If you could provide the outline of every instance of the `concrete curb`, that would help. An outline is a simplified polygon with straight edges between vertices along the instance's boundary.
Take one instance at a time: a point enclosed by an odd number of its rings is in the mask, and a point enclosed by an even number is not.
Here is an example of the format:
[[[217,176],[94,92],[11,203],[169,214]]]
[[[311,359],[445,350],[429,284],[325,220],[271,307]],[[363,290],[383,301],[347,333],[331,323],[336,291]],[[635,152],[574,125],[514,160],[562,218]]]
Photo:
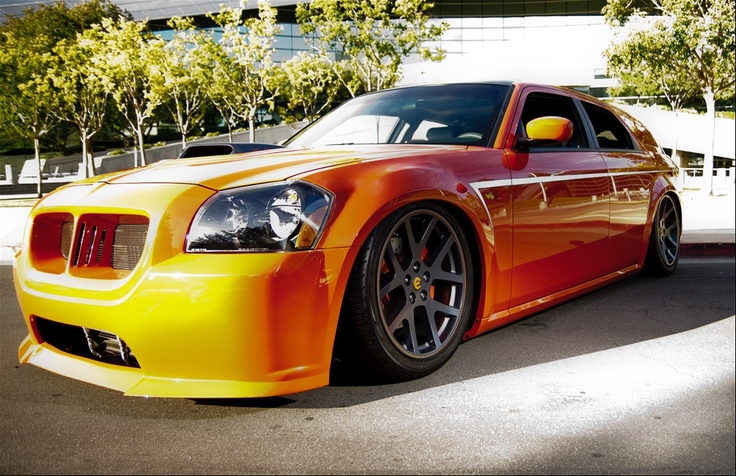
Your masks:
[[[736,256],[736,245],[733,243],[681,243],[680,256],[683,257],[701,257],[732,256]]]

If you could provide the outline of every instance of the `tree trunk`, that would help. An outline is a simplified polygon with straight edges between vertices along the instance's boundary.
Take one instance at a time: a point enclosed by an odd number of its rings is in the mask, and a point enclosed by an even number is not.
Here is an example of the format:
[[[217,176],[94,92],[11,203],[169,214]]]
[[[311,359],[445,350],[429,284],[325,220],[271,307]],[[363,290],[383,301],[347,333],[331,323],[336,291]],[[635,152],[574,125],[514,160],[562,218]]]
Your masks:
[[[91,136],[88,136],[86,140],[87,142],[87,154],[89,162],[90,172],[91,176],[97,175],[95,160],[94,147],[93,149],[92,143]]]
[[[91,177],[93,175],[90,175],[91,170],[90,163],[89,165],[90,160],[88,152],[88,140],[86,134],[84,130],[80,128],[79,130],[79,134],[82,145],[82,156],[84,171],[84,177],[87,178]]]
[[[93,151],[91,147],[91,135],[89,135],[86,129],[78,128],[79,135],[82,145],[82,150],[83,164],[85,171],[85,179],[96,175],[96,168],[94,162],[94,158]]]
[[[139,121],[136,132],[140,149],[140,165],[143,166],[147,165],[145,150],[144,143],[144,137],[141,123]]]
[[[701,191],[708,196],[713,196],[714,149],[715,123],[715,103],[714,92],[708,86],[703,94],[706,105],[706,115],[708,124],[706,136],[707,138],[707,144],[704,155],[703,174],[703,187]]]
[[[178,125],[181,135],[181,140],[182,150],[187,146],[187,140],[186,136],[188,127],[188,121],[185,121],[182,113],[180,108],[177,102],[177,111],[176,115],[177,117]]]
[[[40,155],[40,141],[38,137],[34,137],[33,141],[34,141],[35,158],[37,166],[37,172],[38,176],[37,185],[37,197],[40,198],[42,197],[42,184],[43,180],[42,173],[42,167]]]

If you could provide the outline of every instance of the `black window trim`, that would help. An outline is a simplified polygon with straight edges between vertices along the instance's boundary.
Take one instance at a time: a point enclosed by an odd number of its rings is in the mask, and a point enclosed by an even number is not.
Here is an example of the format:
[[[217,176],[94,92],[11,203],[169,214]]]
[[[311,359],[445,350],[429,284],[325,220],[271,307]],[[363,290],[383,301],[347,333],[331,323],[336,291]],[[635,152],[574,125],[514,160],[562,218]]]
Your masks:
[[[578,119],[582,126],[581,134],[587,142],[587,146],[578,148],[574,147],[547,147],[543,146],[539,147],[529,147],[527,151],[536,153],[553,152],[558,152],[562,151],[569,152],[586,152],[600,150],[597,146],[597,142],[592,134],[593,129],[589,118],[578,98],[572,95],[567,94],[563,91],[538,90],[535,88],[523,95],[524,98],[521,107],[522,111],[529,95],[536,94],[542,94],[552,96],[558,96],[572,101],[574,112],[578,115]]]
[[[616,113],[602,106],[591,101],[582,101],[578,98],[575,98],[577,103],[579,103],[579,108],[584,116],[584,121],[588,130],[589,140],[589,144],[594,144],[594,148],[601,151],[605,151],[620,152],[624,151],[629,152],[642,152],[642,148],[629,128],[619,117]],[[610,113],[621,126],[628,136],[633,148],[617,147],[601,147],[596,134],[595,133],[595,129],[585,107],[584,102],[592,106],[607,112]]]

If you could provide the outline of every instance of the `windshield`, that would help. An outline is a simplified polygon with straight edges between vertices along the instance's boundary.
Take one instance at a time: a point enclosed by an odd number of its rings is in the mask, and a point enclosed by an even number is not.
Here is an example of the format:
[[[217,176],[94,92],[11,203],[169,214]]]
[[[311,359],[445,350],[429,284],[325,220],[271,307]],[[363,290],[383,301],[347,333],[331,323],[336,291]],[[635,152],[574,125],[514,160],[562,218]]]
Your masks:
[[[367,94],[348,101],[302,131],[289,140],[285,145],[297,148],[308,148],[335,145],[408,143],[443,144],[458,144],[487,146],[491,140],[510,86],[498,84],[452,84],[448,85],[407,87]]]

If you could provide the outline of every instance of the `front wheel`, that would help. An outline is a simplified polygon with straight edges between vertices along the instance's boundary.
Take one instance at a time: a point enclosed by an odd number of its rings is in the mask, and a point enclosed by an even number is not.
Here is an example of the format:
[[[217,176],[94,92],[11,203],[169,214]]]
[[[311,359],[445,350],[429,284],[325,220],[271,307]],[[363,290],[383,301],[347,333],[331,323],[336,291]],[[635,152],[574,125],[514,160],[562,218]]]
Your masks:
[[[472,316],[473,278],[471,270],[471,253],[468,242],[457,221],[441,207],[433,204],[417,204],[393,214],[383,221],[371,234],[359,253],[348,283],[341,316],[342,352],[349,354],[349,360],[381,379],[406,380],[428,375],[443,365],[456,350]]]
[[[676,203],[672,196],[667,193],[660,201],[655,212],[649,246],[643,269],[650,274],[664,276],[674,272],[679,261],[681,232],[681,221]]]

